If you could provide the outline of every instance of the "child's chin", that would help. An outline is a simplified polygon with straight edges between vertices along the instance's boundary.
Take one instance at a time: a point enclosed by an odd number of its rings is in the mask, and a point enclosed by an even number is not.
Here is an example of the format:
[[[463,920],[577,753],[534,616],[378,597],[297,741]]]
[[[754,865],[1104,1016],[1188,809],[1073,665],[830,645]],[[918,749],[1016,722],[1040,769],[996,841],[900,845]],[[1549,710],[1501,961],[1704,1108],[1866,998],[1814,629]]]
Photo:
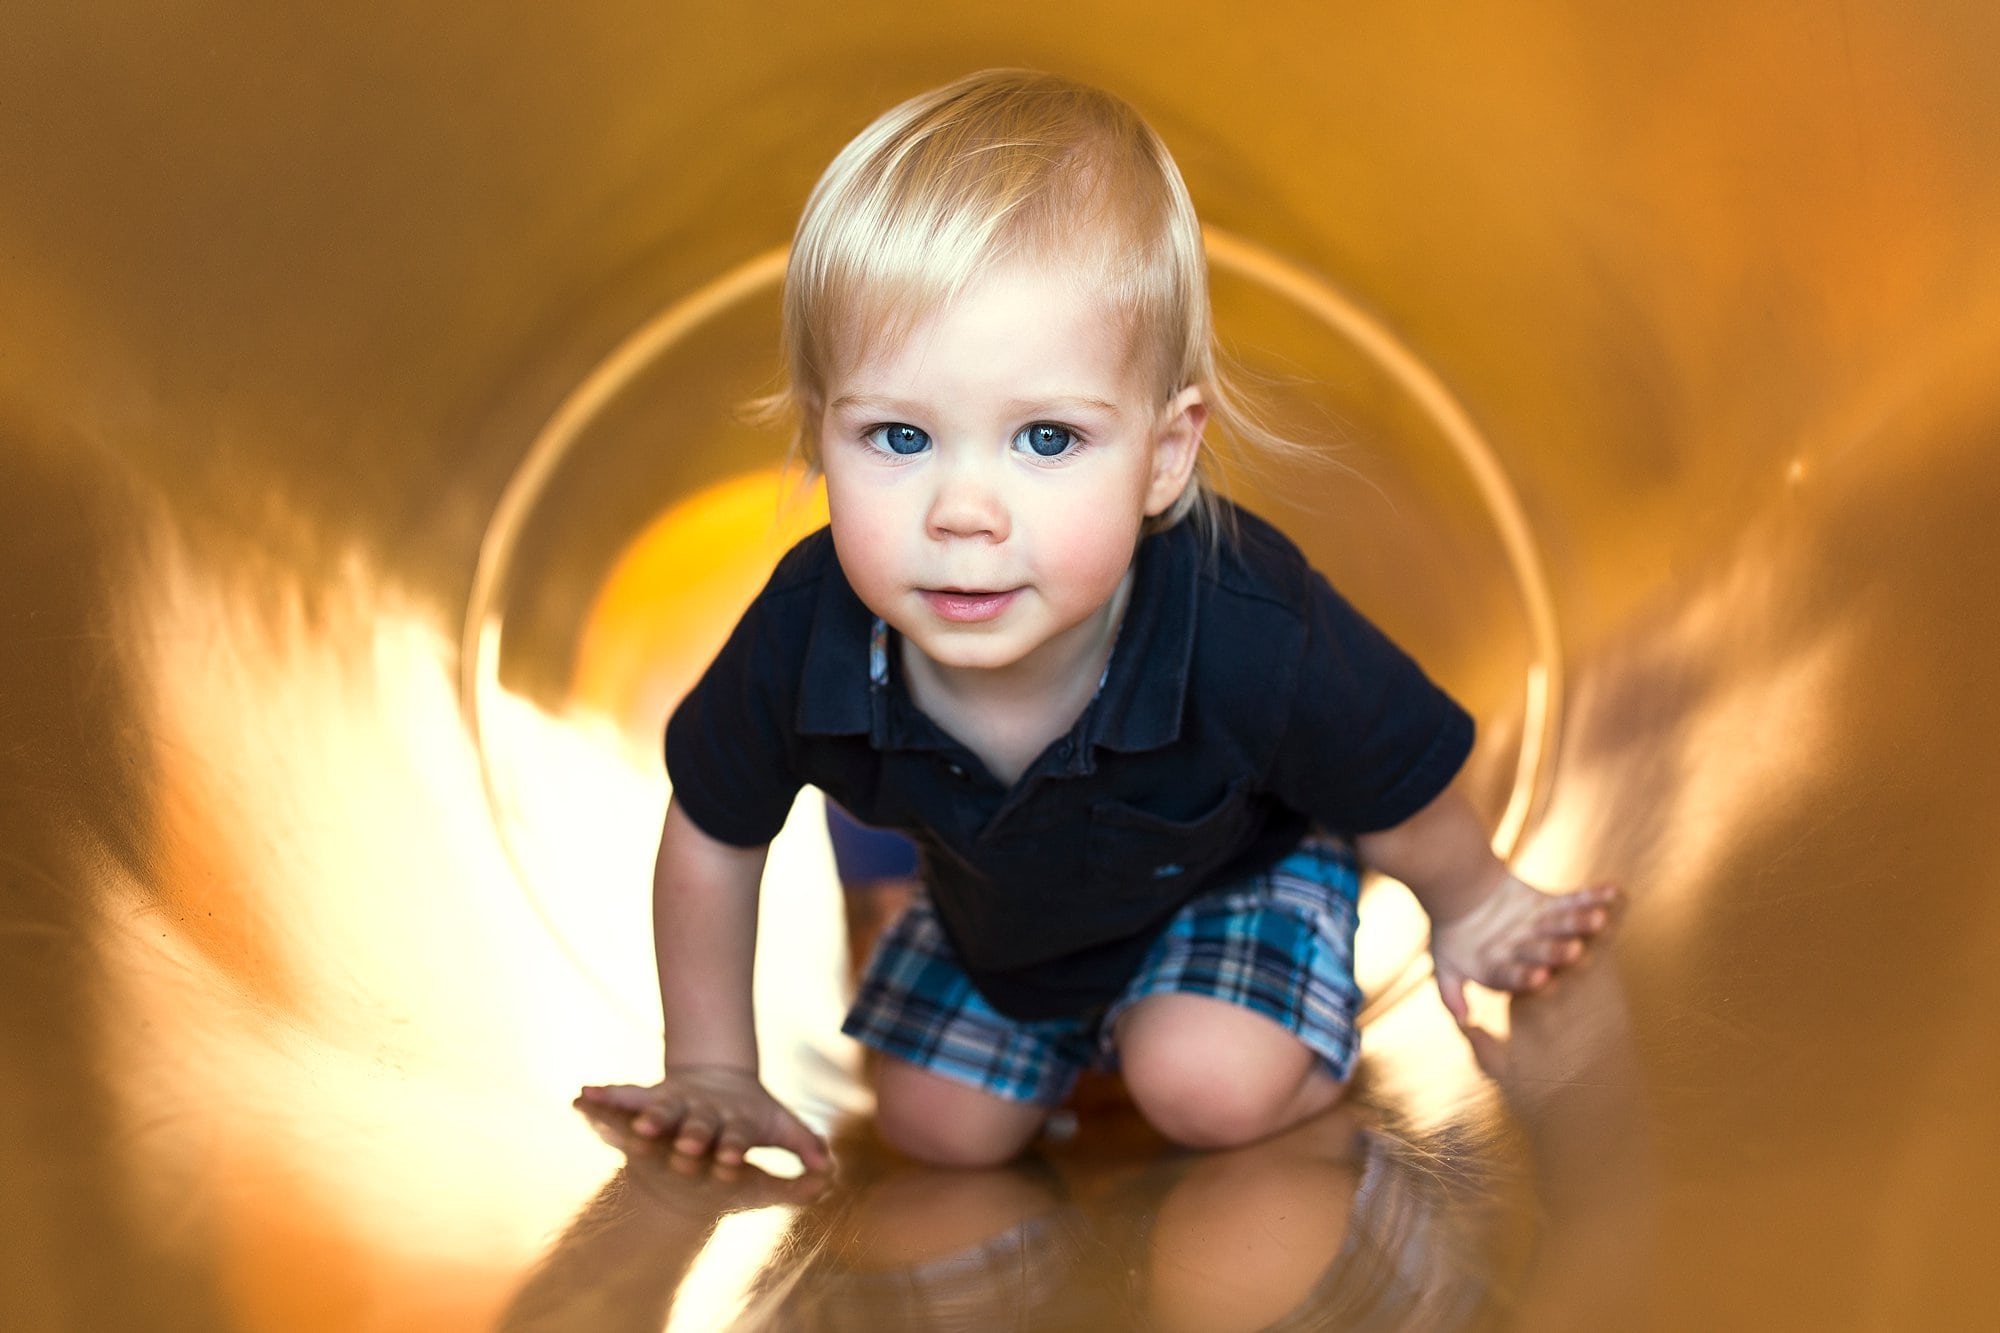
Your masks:
[[[954,670],[999,670],[1016,664],[1020,659],[1020,654],[997,645],[954,643],[949,641],[931,645],[919,644],[919,650],[937,666]]]

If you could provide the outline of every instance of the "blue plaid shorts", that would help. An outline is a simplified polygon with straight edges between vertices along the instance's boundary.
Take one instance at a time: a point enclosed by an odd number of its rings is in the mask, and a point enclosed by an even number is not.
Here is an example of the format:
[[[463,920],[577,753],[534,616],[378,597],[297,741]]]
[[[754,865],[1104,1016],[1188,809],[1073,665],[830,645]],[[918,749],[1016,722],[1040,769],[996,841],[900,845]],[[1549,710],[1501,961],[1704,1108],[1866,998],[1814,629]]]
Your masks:
[[[1084,1068],[1117,1069],[1114,1033],[1119,1015],[1143,997],[1166,993],[1200,995],[1239,1005],[1274,1020],[1320,1056],[1335,1078],[1346,1080],[1358,1050],[1355,1020],[1362,1000],[1352,967],[1359,874],[1351,848],[1343,841],[1311,835],[1271,868],[1193,899],[1171,919],[1124,990],[1104,1008],[1074,1019],[1024,1022],[1000,1014],[986,1002],[958,963],[929,902],[921,898],[889,927],[877,945],[842,1030],[873,1049],[1008,1100],[1054,1105],[1063,1100]]]

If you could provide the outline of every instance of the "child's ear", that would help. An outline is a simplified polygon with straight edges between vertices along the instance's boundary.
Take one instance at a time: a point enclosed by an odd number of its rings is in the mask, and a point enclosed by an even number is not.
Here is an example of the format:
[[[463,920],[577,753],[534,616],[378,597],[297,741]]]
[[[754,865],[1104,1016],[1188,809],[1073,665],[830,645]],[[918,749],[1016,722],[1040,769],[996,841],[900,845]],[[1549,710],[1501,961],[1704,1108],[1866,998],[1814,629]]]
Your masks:
[[[1198,460],[1208,411],[1199,386],[1189,386],[1176,394],[1164,410],[1157,426],[1154,439],[1152,476],[1146,496],[1145,515],[1154,517],[1166,512],[1177,502],[1189,483]]]

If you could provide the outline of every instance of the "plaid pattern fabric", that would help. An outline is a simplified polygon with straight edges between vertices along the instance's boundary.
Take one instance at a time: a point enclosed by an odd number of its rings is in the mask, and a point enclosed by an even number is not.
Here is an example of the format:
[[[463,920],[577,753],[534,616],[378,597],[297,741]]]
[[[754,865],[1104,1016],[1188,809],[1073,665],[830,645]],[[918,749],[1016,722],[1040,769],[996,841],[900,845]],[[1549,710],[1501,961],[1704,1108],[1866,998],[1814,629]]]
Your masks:
[[[928,902],[919,900],[882,936],[842,1031],[876,1050],[1006,1099],[1048,1105],[1059,1104],[1084,1068],[1117,1068],[1113,1034],[1118,1015],[1145,996],[1168,993],[1201,995],[1240,1005],[1277,1022],[1320,1056],[1337,1079],[1348,1077],[1359,1045],[1354,1021],[1361,999],[1352,966],[1359,870],[1345,842],[1313,836],[1268,870],[1201,896],[1183,907],[1157,939],[1127,988],[1104,1011],[1074,1019],[1034,1022],[1011,1020],[988,1005],[959,966]]]

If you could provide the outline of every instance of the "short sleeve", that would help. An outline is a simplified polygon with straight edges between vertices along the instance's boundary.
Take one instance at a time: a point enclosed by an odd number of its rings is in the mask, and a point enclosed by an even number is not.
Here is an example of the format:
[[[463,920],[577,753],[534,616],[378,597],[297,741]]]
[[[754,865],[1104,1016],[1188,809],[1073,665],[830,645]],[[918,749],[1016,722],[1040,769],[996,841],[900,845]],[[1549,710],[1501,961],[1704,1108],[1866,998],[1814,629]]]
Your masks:
[[[1406,654],[1314,572],[1307,611],[1306,646],[1291,709],[1270,773],[1274,795],[1333,831],[1354,834],[1391,828],[1419,811],[1446,788],[1469,755],[1474,736],[1473,719]]]
[[[724,843],[746,847],[767,844],[783,826],[801,784],[790,758],[791,727],[800,667],[800,634],[786,625],[767,594],[750,607],[699,682],[670,718],[665,734],[665,758],[676,804],[705,832]]]

